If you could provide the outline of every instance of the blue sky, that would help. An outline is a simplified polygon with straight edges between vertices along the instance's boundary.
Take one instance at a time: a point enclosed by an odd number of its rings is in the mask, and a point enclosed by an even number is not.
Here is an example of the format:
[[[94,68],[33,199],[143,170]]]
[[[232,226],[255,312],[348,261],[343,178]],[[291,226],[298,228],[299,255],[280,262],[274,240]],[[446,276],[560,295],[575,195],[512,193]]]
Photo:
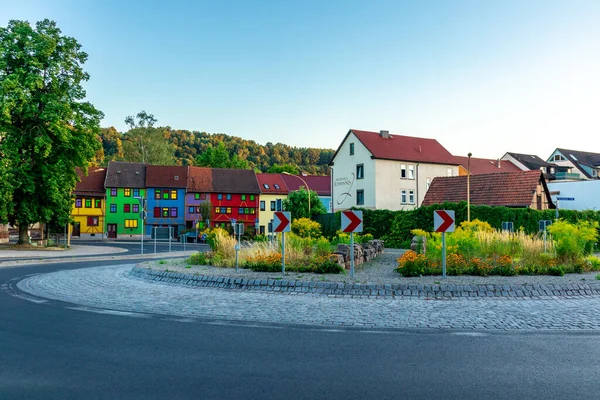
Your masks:
[[[537,154],[544,159],[557,147],[600,152],[600,1],[536,1],[350,1],[116,1],[0,0],[0,26],[12,19],[35,21],[45,18],[55,20],[63,33],[75,37],[90,56],[85,68],[92,76],[86,87],[89,100],[105,113],[103,125],[125,130],[124,118],[143,109],[154,114],[160,124],[175,128],[230,134],[262,143],[280,142],[296,146],[336,148],[350,128],[434,138],[454,154],[498,158],[508,151]]]

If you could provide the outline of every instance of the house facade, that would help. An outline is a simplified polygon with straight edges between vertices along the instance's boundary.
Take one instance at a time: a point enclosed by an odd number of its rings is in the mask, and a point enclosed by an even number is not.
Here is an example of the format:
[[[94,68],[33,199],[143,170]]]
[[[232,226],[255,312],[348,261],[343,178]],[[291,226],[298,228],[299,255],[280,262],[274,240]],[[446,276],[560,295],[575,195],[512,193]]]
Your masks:
[[[565,173],[567,169],[556,164],[548,162],[535,155],[507,152],[501,159],[501,161],[509,161],[523,171],[541,171],[544,175],[545,179],[548,181],[556,179],[557,174]]]
[[[277,212],[277,203],[281,204],[283,200],[287,198],[289,190],[284,179],[284,175],[267,173],[260,173],[256,175],[261,192],[259,200],[259,208],[258,215],[259,227],[258,234],[264,235],[268,233],[268,224],[272,222],[275,210]]]
[[[73,193],[75,197],[72,210],[72,217],[74,222],[72,224],[72,236],[78,238],[104,238],[105,228],[105,205],[106,193],[104,187],[106,172],[106,168],[88,168],[88,172],[87,176],[78,168],[77,173],[80,180],[77,184]]]
[[[557,180],[548,182],[548,187],[552,196],[553,200],[559,209],[576,210],[580,211],[589,210],[600,211],[600,180],[594,179],[587,180]],[[565,198],[569,200],[557,200],[557,198]]]
[[[474,175],[469,178],[470,203],[474,205],[501,206],[519,208],[530,208],[540,210],[555,208],[545,179],[541,171],[520,171],[518,172],[510,172]],[[457,177],[438,177],[434,179],[423,202],[425,206],[447,202],[456,203],[467,200],[467,176],[459,176]]]
[[[9,241],[9,229],[8,225],[0,224],[0,243],[8,243]]]
[[[207,168],[190,166],[188,169],[188,174],[187,189],[185,197],[185,220],[186,228],[190,229],[194,228],[203,229],[211,226],[212,214],[212,206],[208,207],[201,207],[204,202],[210,204],[210,194],[213,190],[212,181],[212,168]]]
[[[185,201],[188,176],[188,167],[182,166],[152,166],[148,165],[146,168],[145,182],[146,190],[148,195],[146,204],[147,216],[145,223],[145,234],[154,237],[155,228],[159,227],[168,228],[172,228],[172,233],[173,237],[178,237],[180,231],[185,230]]]
[[[146,198],[145,179],[145,173],[146,165],[141,163],[110,162],[107,168],[105,183],[104,185],[106,193],[106,234],[109,239],[124,238],[139,238],[142,234],[141,201],[141,197]]]
[[[556,175],[556,180],[593,180],[600,179],[600,154],[595,153],[557,148],[546,161],[555,164],[561,169]]]
[[[210,201],[213,211],[211,223],[213,227],[227,227],[234,220],[238,223],[243,223],[246,227],[255,226],[258,214],[260,190],[255,172],[251,170],[244,170],[212,168],[212,191],[210,194]]]
[[[336,151],[331,162],[331,175],[332,211],[354,207],[396,210],[413,209],[421,205],[429,186],[435,177],[458,175],[459,162],[440,144],[436,140],[397,135],[392,135],[387,131],[374,132],[354,130],[350,130]]]

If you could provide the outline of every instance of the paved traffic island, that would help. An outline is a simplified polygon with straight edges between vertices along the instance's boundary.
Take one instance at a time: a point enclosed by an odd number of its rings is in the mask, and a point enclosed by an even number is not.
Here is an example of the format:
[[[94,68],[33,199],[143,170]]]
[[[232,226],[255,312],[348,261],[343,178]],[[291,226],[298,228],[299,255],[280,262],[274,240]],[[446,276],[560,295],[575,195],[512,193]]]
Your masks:
[[[468,276],[449,276],[445,278],[434,276],[404,278],[395,271],[396,260],[403,250],[387,249],[378,258],[363,265],[352,278],[345,274],[329,274],[323,275],[308,273],[273,273],[257,272],[241,268],[237,271],[233,268],[217,268],[209,266],[189,266],[185,259],[154,261],[137,264],[130,272],[131,277],[157,282],[163,282],[200,287],[208,287],[233,290],[296,294],[309,294],[345,297],[432,299],[470,299],[493,298],[521,299],[564,298],[592,297],[600,295],[600,280],[596,279],[596,273],[570,274],[563,276],[516,276],[512,277],[492,276],[488,277]]]

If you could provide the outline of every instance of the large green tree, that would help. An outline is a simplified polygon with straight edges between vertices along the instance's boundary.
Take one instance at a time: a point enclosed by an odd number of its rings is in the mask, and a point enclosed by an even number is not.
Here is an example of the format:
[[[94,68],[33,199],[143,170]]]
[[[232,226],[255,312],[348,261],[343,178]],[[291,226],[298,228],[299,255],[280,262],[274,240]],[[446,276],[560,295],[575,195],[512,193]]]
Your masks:
[[[146,163],[156,165],[171,165],[175,163],[175,147],[169,142],[165,136],[169,132],[166,129],[153,127],[157,121],[152,114],[141,111],[134,117],[129,115],[124,121],[129,125],[130,130],[124,134],[122,139],[123,145],[123,161]]]
[[[33,27],[28,22],[11,20],[6,27],[0,27],[0,219],[19,226],[19,244],[29,243],[28,226],[36,222],[65,224],[69,221],[72,204],[71,194],[77,181],[76,166],[85,170],[100,148],[98,137],[101,112],[85,101],[86,93],[81,84],[90,78],[82,67],[87,59],[87,54],[81,50],[81,46],[74,38],[62,35],[54,22],[47,20],[40,21]]]
[[[288,194],[287,198],[283,200],[283,209],[291,212],[292,219],[305,218],[312,218],[313,216],[328,213],[321,201],[316,192],[311,190],[309,191],[301,187],[298,191],[292,191]],[[309,194],[310,196],[310,204],[309,201]]]
[[[210,143],[207,147],[200,155],[196,157],[196,166],[218,168],[245,169],[250,169],[250,166],[248,162],[235,155],[231,157],[223,142],[221,142],[214,148]]]

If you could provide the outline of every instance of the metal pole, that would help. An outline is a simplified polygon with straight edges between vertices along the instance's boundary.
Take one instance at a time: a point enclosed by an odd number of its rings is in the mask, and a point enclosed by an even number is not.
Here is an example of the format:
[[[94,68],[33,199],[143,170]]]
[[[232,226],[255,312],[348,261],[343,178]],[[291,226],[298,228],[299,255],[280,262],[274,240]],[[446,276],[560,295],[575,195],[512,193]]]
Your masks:
[[[447,277],[446,276],[446,247],[445,232],[442,232],[442,270],[443,278]]]
[[[141,226],[142,224],[141,245],[141,253],[143,256],[143,249],[144,241],[143,243],[144,235],[144,220],[142,217]]]
[[[469,151],[468,155],[467,182],[467,201],[468,205],[467,210],[467,219],[469,223],[471,219],[470,216],[470,159],[472,155]]]
[[[559,202],[558,198],[556,202],[555,219],[558,220],[559,218]]]
[[[351,278],[354,278],[354,271],[355,267],[354,256],[354,232],[351,232],[350,239],[350,264],[351,268],[350,273]]]
[[[171,227],[169,227],[169,253],[171,253],[171,245],[173,233],[173,228]]]
[[[282,232],[282,274],[285,274],[285,232]]]
[[[154,252],[156,255],[157,251],[157,237],[156,239],[157,233],[157,227],[154,227]]]
[[[543,241],[544,239],[544,252],[546,252],[547,248],[547,241],[546,243],[547,237],[547,233],[546,228],[544,223]]]

